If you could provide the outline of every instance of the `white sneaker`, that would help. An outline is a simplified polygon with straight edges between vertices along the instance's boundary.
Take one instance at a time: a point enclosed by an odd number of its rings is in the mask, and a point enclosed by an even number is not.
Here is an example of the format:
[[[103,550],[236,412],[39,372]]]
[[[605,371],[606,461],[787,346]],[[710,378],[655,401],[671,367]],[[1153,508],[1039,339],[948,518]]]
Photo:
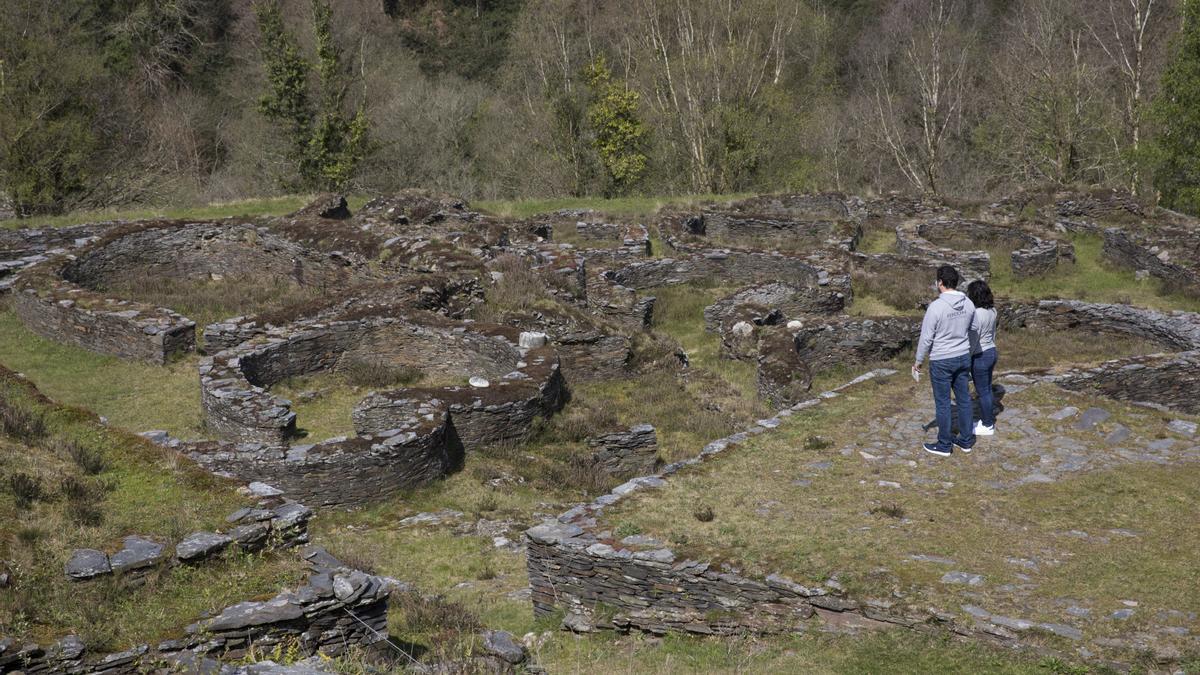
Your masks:
[[[974,431],[974,435],[979,436],[992,436],[995,432],[994,426],[986,426],[980,421],[975,424]]]

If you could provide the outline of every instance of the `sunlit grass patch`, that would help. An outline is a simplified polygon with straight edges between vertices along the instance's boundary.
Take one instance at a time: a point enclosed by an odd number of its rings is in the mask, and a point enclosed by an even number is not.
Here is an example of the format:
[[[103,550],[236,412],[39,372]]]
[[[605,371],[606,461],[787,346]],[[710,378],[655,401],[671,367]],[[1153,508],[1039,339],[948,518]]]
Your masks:
[[[1010,251],[992,251],[992,269],[991,286],[997,295],[1020,299],[1064,298],[1106,303],[1119,303],[1164,310],[1200,311],[1200,299],[1174,293],[1165,293],[1161,281],[1153,278],[1142,281],[1135,280],[1133,271],[1115,267],[1103,258],[1103,241],[1099,236],[1075,235],[1071,239],[1075,247],[1076,263],[1062,263],[1056,270],[1044,275],[1023,279],[1012,277]]]
[[[1021,477],[985,458],[1014,451],[1001,440],[982,443],[974,454],[934,465],[913,447],[908,456],[914,461],[870,461],[859,452],[880,454],[863,436],[889,418],[928,401],[928,385],[897,377],[882,384],[865,384],[786,420],[782,426],[696,468],[677,473],[665,488],[644,493],[605,512],[601,526],[622,527],[671,542],[679,557],[729,563],[751,577],[779,572],[802,583],[819,583],[833,575],[856,596],[887,596],[899,590],[909,603],[957,608],[961,600],[939,582],[949,568],[981,574],[989,581],[974,591],[974,602],[999,613],[1020,612],[1022,617],[1047,621],[1061,620],[1055,598],[1091,599],[1099,607],[1132,597],[1147,607],[1200,611],[1200,598],[1188,591],[1196,582],[1189,552],[1200,546],[1200,531],[1179,514],[1200,512],[1200,496],[1191,488],[1200,477],[1200,463],[1136,463],[997,490],[984,483]],[[1066,405],[1103,405],[1120,422],[1144,438],[1154,438],[1164,423],[1162,416],[1123,404],[1038,387],[1006,400],[1006,405],[1035,406],[1047,413]],[[1039,586],[1036,598],[1017,608],[1003,586],[1017,572],[1028,572]],[[1096,444],[1101,452],[1102,436],[1060,424],[1044,431]],[[1137,532],[1135,542],[1117,536],[1078,538],[1064,534],[1075,529],[1100,534],[1118,527]],[[954,559],[953,568],[909,562],[914,552]],[[1010,559],[1042,559],[1037,571],[1015,569]],[[696,515],[698,507],[708,508],[709,518]],[[824,463],[818,471],[806,468],[816,462]],[[1117,630],[1107,623],[1095,630]]]
[[[161,366],[121,360],[43,338],[28,330],[13,313],[0,305],[0,363],[12,370],[25,373],[46,394],[63,403],[89,409],[108,419],[112,425],[136,431],[163,429],[181,438],[200,437],[202,420],[196,355],[188,356]]]
[[[192,532],[226,527],[224,516],[248,504],[232,483],[213,476],[176,454],[122,431],[111,429],[81,410],[49,404],[32,394],[22,382],[5,376],[0,379],[0,405],[41,418],[43,431],[23,433],[21,441],[9,435],[0,439],[0,558],[13,571],[13,585],[0,594],[0,634],[44,642],[69,633],[79,634],[92,651],[115,650],[174,634],[201,614],[300,581],[300,562],[294,556],[250,556],[231,554],[198,569],[184,567],[154,570],[143,585],[133,586],[115,577],[80,583],[68,580],[63,569],[74,548],[94,548],[114,552],[125,535],[140,534],[170,546]],[[11,487],[16,476],[25,476],[19,483],[36,485],[17,494]]]

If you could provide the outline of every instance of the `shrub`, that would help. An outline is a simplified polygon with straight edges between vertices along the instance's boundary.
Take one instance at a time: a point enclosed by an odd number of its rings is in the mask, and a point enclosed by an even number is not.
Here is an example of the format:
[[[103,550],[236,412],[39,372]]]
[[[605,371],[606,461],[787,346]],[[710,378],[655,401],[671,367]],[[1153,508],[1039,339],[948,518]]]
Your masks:
[[[694,511],[693,515],[699,522],[712,522],[715,518],[715,513],[711,506],[704,505]]]
[[[897,519],[903,519],[906,513],[904,508],[898,504],[894,503],[888,503],[873,507],[868,511],[873,515],[882,515]]]
[[[529,263],[519,256],[508,254],[497,257],[491,267],[492,271],[497,272],[501,275],[488,290],[486,296],[487,308],[495,312],[530,310],[537,300],[546,296],[547,283],[540,275],[530,268]]]
[[[635,523],[627,522],[627,521],[618,524],[614,531],[615,537],[622,538],[642,534],[642,528]]]
[[[47,433],[44,417],[39,413],[34,412],[0,401],[0,432],[22,443],[30,444],[43,438]]]
[[[29,509],[35,501],[42,499],[45,495],[40,479],[25,473],[16,473],[9,477],[8,484],[9,490],[14,497],[18,508],[23,509]]]
[[[821,450],[826,449],[832,446],[832,442],[819,436],[810,436],[806,438],[803,448],[807,450]]]
[[[437,631],[475,632],[482,629],[482,624],[478,616],[459,603],[447,600],[441,596],[424,596],[415,592],[392,593],[391,599],[393,606],[398,608],[404,619],[403,628],[406,633],[423,633]]]
[[[423,378],[424,373],[418,369],[409,366],[387,363],[381,359],[359,358],[348,358],[339,364],[339,369],[347,383],[353,386],[380,389],[408,386],[417,382]]]
[[[108,463],[102,452],[94,448],[71,441],[59,439],[55,441],[51,449],[58,455],[70,458],[86,475],[96,475],[104,472],[108,467]]]

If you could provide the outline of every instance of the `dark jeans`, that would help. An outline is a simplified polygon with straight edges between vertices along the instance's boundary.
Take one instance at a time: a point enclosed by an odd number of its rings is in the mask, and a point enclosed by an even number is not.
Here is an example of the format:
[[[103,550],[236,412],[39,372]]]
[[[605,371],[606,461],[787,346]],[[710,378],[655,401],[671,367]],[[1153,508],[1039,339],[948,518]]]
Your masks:
[[[934,397],[938,435],[936,446],[939,450],[951,450],[952,442],[964,448],[972,448],[975,442],[973,430],[973,413],[970,395],[970,386],[971,358],[968,353],[960,356],[930,362],[930,377]],[[954,437],[952,430],[951,395],[952,389],[956,405],[958,421],[958,438]]]
[[[998,354],[996,348],[990,348],[973,356],[971,366],[974,383],[980,406],[980,421],[986,426],[994,426],[995,418],[994,399],[992,385],[992,378],[994,369],[997,362]]]

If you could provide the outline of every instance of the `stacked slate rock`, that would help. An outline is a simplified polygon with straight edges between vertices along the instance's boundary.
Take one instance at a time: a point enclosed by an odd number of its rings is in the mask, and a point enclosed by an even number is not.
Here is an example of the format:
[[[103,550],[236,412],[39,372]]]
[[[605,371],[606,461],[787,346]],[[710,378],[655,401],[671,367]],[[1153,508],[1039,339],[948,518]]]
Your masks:
[[[83,581],[111,574],[139,576],[164,563],[197,564],[219,554],[234,543],[243,551],[254,552],[268,548],[279,549],[292,548],[308,542],[308,523],[314,513],[302,504],[287,502],[272,509],[262,508],[242,508],[225,519],[233,526],[227,533],[195,532],[187,536],[176,545],[174,558],[168,561],[165,545],[137,535],[125,537],[121,550],[111,556],[96,549],[76,549],[65,567],[65,573],[72,580]]]
[[[612,476],[623,478],[648,474],[654,471],[658,462],[658,448],[655,428],[647,423],[633,427],[626,431],[601,435],[587,439],[587,444],[592,453],[591,459],[595,466]]]

